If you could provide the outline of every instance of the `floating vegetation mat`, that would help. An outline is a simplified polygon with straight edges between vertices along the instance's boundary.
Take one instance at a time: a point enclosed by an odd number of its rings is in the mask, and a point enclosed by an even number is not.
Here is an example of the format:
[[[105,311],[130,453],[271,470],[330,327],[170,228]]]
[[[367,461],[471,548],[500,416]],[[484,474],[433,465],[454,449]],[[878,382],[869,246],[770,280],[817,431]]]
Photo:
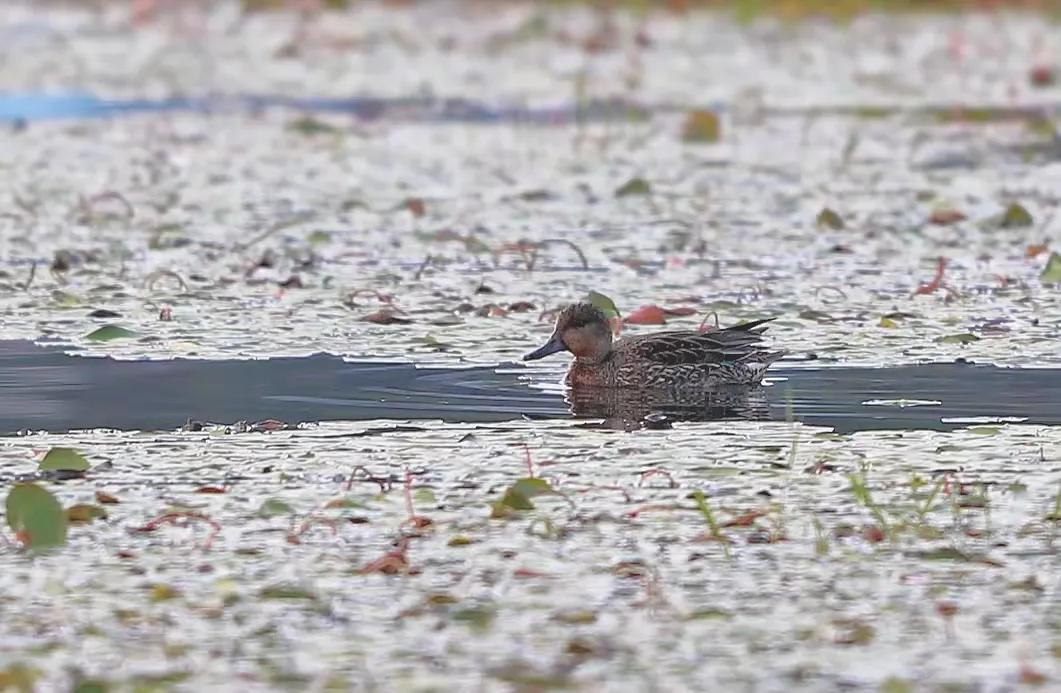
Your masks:
[[[0,559],[5,587],[5,680],[32,680],[51,690],[75,680],[141,686],[246,684],[297,689],[382,685],[419,690],[442,686],[617,688],[755,687],[1005,688],[1058,678],[1060,640],[1056,571],[1061,440],[1055,428],[987,424],[955,432],[874,432],[844,436],[787,424],[692,424],[632,436],[557,424],[411,426],[374,422],[268,433],[84,434],[6,439],[0,454],[15,498],[34,528],[14,527]],[[34,549],[34,541],[61,543],[66,545]]]

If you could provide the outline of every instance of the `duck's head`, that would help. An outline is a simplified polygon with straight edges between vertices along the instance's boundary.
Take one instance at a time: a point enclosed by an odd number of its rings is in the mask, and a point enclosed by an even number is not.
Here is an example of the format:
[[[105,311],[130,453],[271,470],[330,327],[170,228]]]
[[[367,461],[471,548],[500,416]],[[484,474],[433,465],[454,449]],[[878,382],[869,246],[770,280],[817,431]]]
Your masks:
[[[578,359],[595,363],[604,360],[612,349],[612,330],[606,315],[597,307],[588,303],[576,303],[565,308],[559,313],[553,333],[548,341],[538,349],[524,356],[523,360],[535,360],[563,350],[571,352]]]

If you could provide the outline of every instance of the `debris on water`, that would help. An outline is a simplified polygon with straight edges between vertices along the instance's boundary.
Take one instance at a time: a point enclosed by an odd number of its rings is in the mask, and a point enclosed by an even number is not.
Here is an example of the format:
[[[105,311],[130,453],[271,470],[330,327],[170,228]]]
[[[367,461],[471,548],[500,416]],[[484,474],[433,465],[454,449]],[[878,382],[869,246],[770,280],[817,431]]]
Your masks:
[[[657,412],[648,414],[644,417],[643,422],[644,428],[651,430],[664,430],[672,428],[672,424],[669,418],[665,414]]]
[[[943,401],[935,400],[901,399],[878,399],[863,401],[861,404],[865,406],[880,406],[904,408],[922,406],[941,406]]]
[[[845,227],[845,223],[842,217],[837,212],[827,207],[821,210],[818,214],[815,221],[816,226],[821,229],[840,230]]]
[[[618,198],[633,196],[649,196],[652,192],[652,188],[649,182],[644,179],[639,177],[635,177],[616,188],[614,195]]]
[[[718,142],[721,136],[720,120],[717,114],[708,110],[694,110],[687,115],[682,130],[682,141],[690,143],[713,143]]]

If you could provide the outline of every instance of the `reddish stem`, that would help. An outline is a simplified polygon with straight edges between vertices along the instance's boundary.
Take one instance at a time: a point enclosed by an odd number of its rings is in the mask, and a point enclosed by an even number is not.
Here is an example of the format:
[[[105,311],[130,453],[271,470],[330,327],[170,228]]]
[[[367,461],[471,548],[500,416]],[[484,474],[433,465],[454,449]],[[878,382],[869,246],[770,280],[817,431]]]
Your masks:
[[[638,487],[642,487],[645,481],[654,476],[663,476],[668,480],[671,488],[676,488],[678,485],[674,478],[669,472],[662,468],[654,468],[646,471],[641,474],[638,483]]]
[[[177,524],[181,520],[196,520],[207,524],[211,527],[211,531],[204,541],[201,547],[204,550],[209,550],[214,539],[221,529],[221,525],[211,518],[200,513],[179,511],[166,513],[157,517],[145,524],[135,529],[136,532],[151,532],[155,531],[165,524]]]
[[[707,324],[709,318],[714,317],[715,324],[713,330],[719,330],[719,319],[716,311],[710,311],[703,319],[698,328],[698,331],[702,333],[711,329],[711,326]]]
[[[408,517],[400,526],[410,525],[418,529],[431,525],[433,521],[428,518],[416,515],[413,503],[411,490],[413,477],[411,471],[406,468],[403,493]]]
[[[289,543],[296,544],[301,543],[300,537],[315,525],[324,525],[329,527],[332,531],[333,536],[338,534],[338,523],[336,519],[318,515],[312,515],[302,522],[298,529],[289,533],[287,539]]]
[[[673,504],[648,504],[629,511],[624,514],[627,518],[635,518],[646,512],[653,511],[659,511],[666,510],[671,511],[681,509],[680,506]]]
[[[936,274],[930,282],[921,284],[914,292],[914,295],[922,295],[934,293],[943,286],[942,282],[946,265],[946,258],[939,257],[937,263]]]

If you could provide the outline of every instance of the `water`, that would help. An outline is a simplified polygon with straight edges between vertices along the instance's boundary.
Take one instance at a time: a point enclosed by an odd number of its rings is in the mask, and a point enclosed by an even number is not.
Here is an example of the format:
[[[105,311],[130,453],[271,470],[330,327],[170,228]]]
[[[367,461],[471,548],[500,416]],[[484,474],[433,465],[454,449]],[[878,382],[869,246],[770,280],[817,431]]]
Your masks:
[[[362,96],[342,98],[298,98],[287,96],[252,95],[208,96],[192,98],[140,99],[107,99],[85,92],[68,92],[55,94],[0,92],[0,122],[22,123],[60,119],[79,120],[154,113],[240,113],[251,115],[273,107],[295,111],[350,115],[362,121],[413,121],[439,123],[456,122],[486,124],[498,122],[551,125],[571,124],[575,121],[621,120],[646,117],[642,106],[620,100],[590,100],[577,106],[562,105],[554,107],[536,108],[491,105],[462,98],[440,99],[427,97],[385,98]]]
[[[26,341],[0,341],[0,382],[8,394],[0,404],[0,432],[7,434],[25,429],[58,431],[97,428],[169,430],[190,421],[227,422],[275,419],[290,422],[390,419],[432,419],[462,423],[577,417],[606,419],[610,425],[631,429],[652,413],[665,413],[671,421],[729,419],[786,420],[790,401],[792,419],[845,432],[876,429],[947,429],[997,419],[1043,424],[1061,424],[1061,369],[1017,369],[959,363],[893,367],[880,369],[781,367],[771,371],[770,385],[753,391],[707,396],[700,400],[646,399],[643,393],[614,391],[567,394],[539,372],[530,375],[520,366],[460,368],[431,368],[399,363],[352,362],[326,354],[258,360],[212,360],[122,361],[73,355]]]

